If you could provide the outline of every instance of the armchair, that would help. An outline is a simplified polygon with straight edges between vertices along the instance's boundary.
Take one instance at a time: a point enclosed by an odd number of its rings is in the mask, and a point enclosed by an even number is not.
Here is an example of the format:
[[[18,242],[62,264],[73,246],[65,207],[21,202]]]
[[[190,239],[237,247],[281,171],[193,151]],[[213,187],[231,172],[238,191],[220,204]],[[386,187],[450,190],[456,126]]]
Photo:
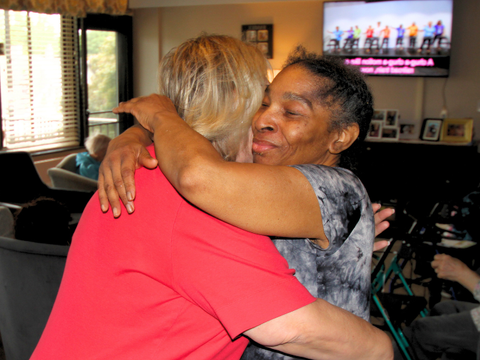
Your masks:
[[[0,167],[3,171],[0,177],[0,202],[22,205],[40,196],[44,196],[51,197],[65,204],[72,213],[81,213],[93,194],[93,191],[79,191],[50,188],[43,182],[38,173],[32,158],[30,154],[26,152],[0,152]]]
[[[40,338],[53,306],[62,278],[69,246],[54,245],[24,241],[4,237],[0,237],[0,330],[7,359],[16,360],[27,360],[33,352]]]
[[[52,187],[59,189],[64,189],[86,191],[97,191],[97,181],[80,175],[76,171],[76,154],[71,154],[67,156],[55,167],[48,169],[47,172],[52,182]]]

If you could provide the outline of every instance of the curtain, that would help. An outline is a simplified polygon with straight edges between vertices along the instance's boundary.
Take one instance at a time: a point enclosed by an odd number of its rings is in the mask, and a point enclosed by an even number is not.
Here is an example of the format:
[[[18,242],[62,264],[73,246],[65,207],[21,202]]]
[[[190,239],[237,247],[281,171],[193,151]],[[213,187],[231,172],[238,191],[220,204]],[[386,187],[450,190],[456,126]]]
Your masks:
[[[76,17],[85,17],[87,13],[97,13],[113,15],[131,15],[131,11],[128,8],[128,0],[0,0],[0,9],[21,11],[22,10],[50,14],[58,14]]]

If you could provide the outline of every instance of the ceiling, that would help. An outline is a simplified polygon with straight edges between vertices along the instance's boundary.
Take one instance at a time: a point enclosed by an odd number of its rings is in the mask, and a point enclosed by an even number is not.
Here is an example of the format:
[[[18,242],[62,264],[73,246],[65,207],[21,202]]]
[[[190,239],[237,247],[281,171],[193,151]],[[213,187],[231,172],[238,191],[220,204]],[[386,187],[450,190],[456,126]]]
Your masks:
[[[211,5],[232,4],[255,3],[260,3],[278,1],[306,1],[304,0],[129,0],[129,8],[133,9],[140,8],[163,7],[183,6],[202,5]]]

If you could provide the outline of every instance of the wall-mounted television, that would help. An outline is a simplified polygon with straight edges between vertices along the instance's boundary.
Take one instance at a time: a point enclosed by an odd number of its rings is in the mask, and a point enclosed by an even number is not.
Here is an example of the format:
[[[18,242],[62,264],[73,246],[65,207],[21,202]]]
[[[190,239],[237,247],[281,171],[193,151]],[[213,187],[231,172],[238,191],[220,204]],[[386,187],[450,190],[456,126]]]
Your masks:
[[[400,76],[445,77],[449,76],[453,5],[453,0],[389,0],[387,1],[360,1],[324,2],[323,41],[323,51],[325,55],[329,55],[342,57],[346,64],[358,67],[365,74],[377,76]]]

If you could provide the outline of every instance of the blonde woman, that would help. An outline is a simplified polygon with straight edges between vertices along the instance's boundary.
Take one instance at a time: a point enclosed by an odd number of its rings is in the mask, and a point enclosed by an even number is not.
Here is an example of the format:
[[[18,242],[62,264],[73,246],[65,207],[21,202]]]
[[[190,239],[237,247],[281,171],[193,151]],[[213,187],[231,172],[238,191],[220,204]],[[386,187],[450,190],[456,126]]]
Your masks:
[[[311,358],[351,358],[388,359],[388,337],[366,322],[345,311],[313,297],[298,281],[269,238],[247,232],[225,223],[197,209],[180,196],[158,168],[154,170],[138,169],[135,182],[139,190],[134,214],[116,219],[99,211],[97,195],[88,204],[73,238],[62,284],[45,331],[31,359],[54,359],[71,356],[87,359],[239,359],[248,342],[242,334],[266,346],[299,356]],[[260,104],[267,68],[265,61],[256,49],[230,37],[220,36],[203,36],[183,44],[163,60],[160,78],[161,88],[176,104],[176,108],[189,124],[211,138],[214,147],[226,158],[236,159],[238,145],[249,126],[248,120]],[[203,123],[200,119],[223,119]],[[223,121],[231,121],[229,126],[222,126]],[[252,109],[246,117],[243,109]]]

